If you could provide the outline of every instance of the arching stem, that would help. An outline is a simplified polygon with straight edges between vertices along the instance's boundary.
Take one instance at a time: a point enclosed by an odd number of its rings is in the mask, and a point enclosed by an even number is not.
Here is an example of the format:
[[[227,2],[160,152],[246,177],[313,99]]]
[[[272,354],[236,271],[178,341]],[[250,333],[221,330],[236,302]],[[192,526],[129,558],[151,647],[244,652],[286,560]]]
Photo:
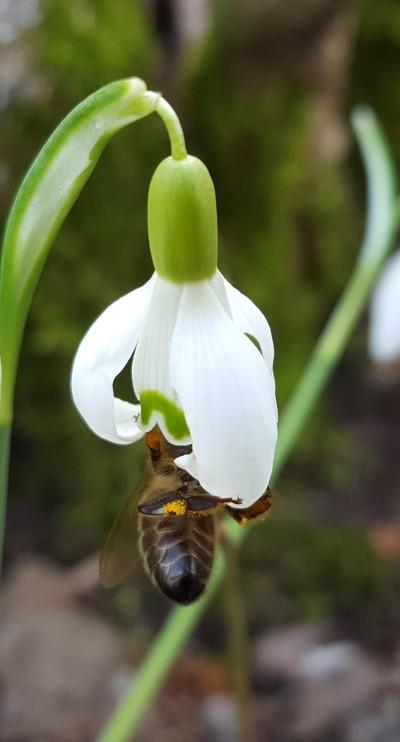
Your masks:
[[[158,113],[164,124],[167,130],[171,146],[171,156],[175,159],[185,159],[187,155],[184,133],[179,119],[176,113],[170,104],[158,93],[149,90],[144,96],[150,100],[155,102],[154,112]]]

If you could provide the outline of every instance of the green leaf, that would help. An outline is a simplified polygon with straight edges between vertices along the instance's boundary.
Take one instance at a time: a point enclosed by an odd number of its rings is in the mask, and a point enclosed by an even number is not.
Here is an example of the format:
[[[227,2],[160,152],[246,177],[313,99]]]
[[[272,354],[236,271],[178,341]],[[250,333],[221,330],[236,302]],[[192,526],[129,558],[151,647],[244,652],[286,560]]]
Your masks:
[[[396,176],[392,159],[388,150],[387,144],[373,110],[364,105],[356,108],[353,112],[351,117],[353,128],[358,139],[367,176],[368,202],[368,209],[365,234],[359,255],[359,261],[365,265],[374,265],[383,259],[386,245],[389,241],[394,228],[395,208],[395,202],[397,191]]]
[[[168,157],[159,164],[151,180],[148,199],[148,229],[150,246],[154,267],[159,275],[173,282],[180,283],[202,280],[213,276],[217,268],[217,255],[218,245],[216,200],[214,186],[210,175],[205,165],[197,157],[185,156],[178,158]]]
[[[0,273],[0,356],[2,375],[0,406],[0,424],[7,424],[11,419],[15,376],[20,346],[25,322],[33,294],[52,243],[65,218],[93,170],[109,139],[120,129],[154,111],[158,96],[146,94],[146,84],[137,77],[112,83],[100,89],[80,103],[59,125],[42,149],[26,175],[18,192],[6,226]]]

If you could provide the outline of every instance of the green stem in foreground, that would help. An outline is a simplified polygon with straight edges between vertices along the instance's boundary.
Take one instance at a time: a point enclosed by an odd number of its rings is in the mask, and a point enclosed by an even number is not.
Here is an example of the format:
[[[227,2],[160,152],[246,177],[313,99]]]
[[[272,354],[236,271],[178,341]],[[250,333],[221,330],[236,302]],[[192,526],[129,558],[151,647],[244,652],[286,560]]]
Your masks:
[[[356,114],[353,120],[366,166],[369,189],[369,219],[360,259],[354,273],[318,343],[295,392],[281,418],[274,470],[274,481],[284,466],[310,414],[338,361],[353,328],[367,300],[383,260],[392,246],[396,215],[394,184],[390,159],[387,153],[386,143],[372,112],[363,110]],[[170,667],[222,581],[224,574],[224,560],[219,552],[206,596],[192,606],[175,608],[147,654],[145,659],[135,676],[134,681],[99,738],[99,742],[123,742],[132,738],[144,714],[160,687]],[[249,531],[249,527],[243,529],[232,521],[228,525],[230,535],[235,544],[240,544]],[[380,209],[376,209],[376,202],[380,203]],[[385,193],[385,203],[381,202]]]

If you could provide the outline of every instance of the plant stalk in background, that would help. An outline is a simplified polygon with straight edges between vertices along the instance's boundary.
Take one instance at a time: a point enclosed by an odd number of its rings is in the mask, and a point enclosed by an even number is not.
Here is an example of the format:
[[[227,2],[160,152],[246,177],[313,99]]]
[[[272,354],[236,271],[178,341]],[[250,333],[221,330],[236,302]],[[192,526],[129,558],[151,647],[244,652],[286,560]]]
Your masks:
[[[221,546],[224,555],[226,572],[225,581],[225,619],[228,635],[228,650],[229,672],[232,682],[235,704],[237,727],[240,739],[244,742],[255,742],[256,738],[254,722],[252,715],[250,677],[249,671],[250,655],[249,639],[247,628],[247,618],[244,597],[241,589],[239,555],[238,546],[232,542],[228,532],[224,532],[225,523],[221,523]]]

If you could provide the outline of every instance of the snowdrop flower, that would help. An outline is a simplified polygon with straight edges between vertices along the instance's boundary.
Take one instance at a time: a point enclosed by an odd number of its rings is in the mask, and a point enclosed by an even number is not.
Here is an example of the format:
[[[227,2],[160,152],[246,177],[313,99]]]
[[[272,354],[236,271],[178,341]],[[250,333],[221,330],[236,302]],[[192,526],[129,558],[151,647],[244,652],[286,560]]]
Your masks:
[[[178,159],[170,156],[159,165],[151,181],[148,204],[149,241],[155,272],[148,282],[114,302],[98,317],[81,342],[73,364],[72,391],[74,402],[89,427],[100,437],[117,444],[128,444],[136,441],[157,424],[169,441],[178,445],[192,444],[192,453],[176,458],[176,464],[198,479],[206,491],[220,498],[240,498],[242,507],[249,507],[265,492],[270,479],[277,436],[277,415],[273,371],[273,344],[267,320],[250,300],[228,283],[217,269],[217,220],[214,187],[207,169],[199,159],[187,155]],[[133,356],[132,383],[139,405],[114,397],[113,381]]]
[[[400,361],[400,250],[388,259],[377,282],[372,298],[370,312],[369,336],[368,340],[370,356],[374,362],[380,365],[388,365]]]

